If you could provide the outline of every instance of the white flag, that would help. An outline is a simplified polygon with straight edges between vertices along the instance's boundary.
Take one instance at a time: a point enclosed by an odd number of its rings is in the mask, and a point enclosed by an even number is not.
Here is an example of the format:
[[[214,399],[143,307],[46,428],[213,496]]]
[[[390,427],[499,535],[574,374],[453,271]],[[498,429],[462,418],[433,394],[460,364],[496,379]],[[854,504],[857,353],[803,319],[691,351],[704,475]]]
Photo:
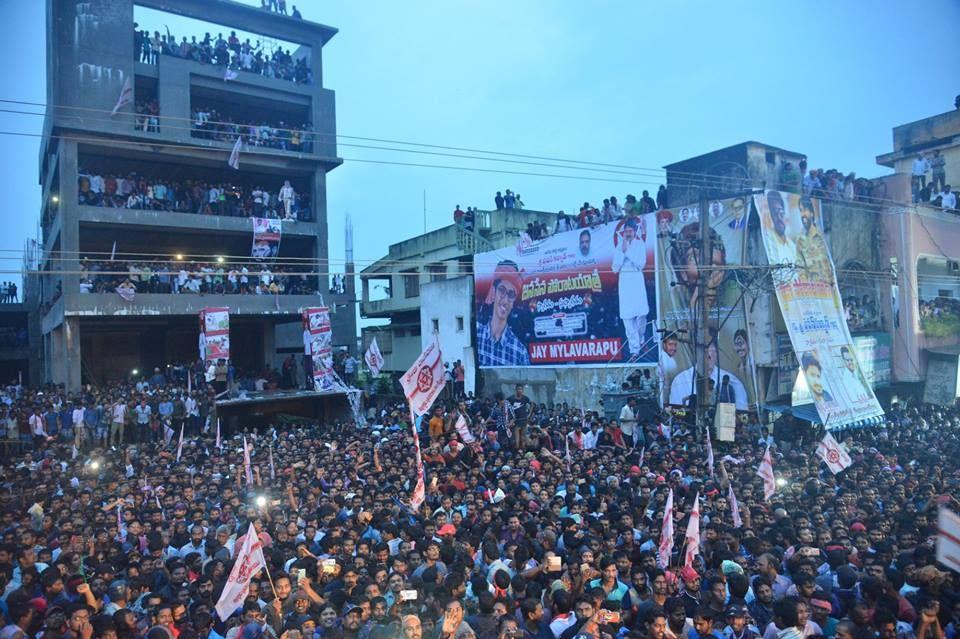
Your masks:
[[[764,498],[767,502],[776,491],[776,484],[769,444],[766,449],[761,462],[757,469],[756,474],[763,479],[764,491]]]
[[[216,427],[216,435],[215,448],[222,449],[221,442],[220,419],[218,416]]]
[[[235,80],[240,76],[236,71],[226,68],[224,76],[224,81],[228,81]]]
[[[852,464],[852,459],[842,445],[827,431],[824,437],[819,443],[816,450],[816,454],[824,461],[833,474],[838,474],[844,470]]]
[[[233,147],[228,160],[228,165],[235,170],[239,170],[239,157],[243,142],[242,143],[242,139],[239,135]]]
[[[384,363],[384,359],[378,347],[376,339],[374,336],[364,356],[364,360],[373,376],[379,375]]]
[[[691,512],[685,535],[685,552],[684,567],[691,566],[695,557],[700,551],[700,521],[699,498],[699,492],[697,492],[694,505]]]
[[[114,261],[116,253],[117,244],[116,240],[114,240],[112,246],[110,261]]]
[[[124,81],[116,104],[111,113],[111,117],[117,114],[122,107],[133,102],[133,89],[128,75]]]
[[[712,478],[714,475],[714,454],[711,437],[710,428],[709,423],[705,428],[706,436],[707,458],[707,464],[708,472]]]
[[[269,460],[270,474],[271,480],[275,480],[275,469],[273,456],[272,449],[272,445],[269,449]]]
[[[236,561],[225,585],[220,598],[215,607],[217,613],[222,621],[226,621],[242,604],[247,595],[250,581],[259,571],[265,568],[266,564],[262,549],[262,544],[251,522],[240,548],[236,551]]]
[[[181,428],[180,432],[176,456],[176,461],[178,462],[180,461],[182,452],[184,435],[184,424],[181,424]]]
[[[427,414],[436,398],[444,388],[445,382],[441,349],[438,341],[434,339],[421,354],[407,372],[401,377],[400,382],[410,406],[413,416]]]
[[[476,440],[470,431],[463,415],[460,414],[455,424],[455,427],[459,435],[465,444],[473,444]]]
[[[665,569],[669,568],[671,555],[674,543],[673,507],[674,497],[672,487],[668,494],[663,518],[662,522],[661,537],[658,549],[658,557],[661,568]]]
[[[743,524],[740,513],[739,506],[731,483],[728,488],[728,499],[731,511],[734,528],[740,528]]]
[[[175,432],[169,425],[164,424],[164,446],[169,446],[172,440],[172,438]]]
[[[246,482],[246,485],[249,486],[253,484],[253,477],[250,456],[250,451],[245,436],[243,436],[243,441],[244,455],[243,459]]]

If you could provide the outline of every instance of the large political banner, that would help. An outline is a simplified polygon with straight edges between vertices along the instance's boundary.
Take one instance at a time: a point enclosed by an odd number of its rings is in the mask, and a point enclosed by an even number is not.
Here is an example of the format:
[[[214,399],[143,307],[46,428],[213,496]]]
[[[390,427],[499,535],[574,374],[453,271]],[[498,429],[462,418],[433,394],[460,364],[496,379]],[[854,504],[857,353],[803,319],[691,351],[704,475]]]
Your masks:
[[[476,351],[480,367],[653,364],[657,361],[655,286],[656,244],[655,216],[633,216],[594,227],[561,232],[539,241],[522,241],[515,246],[475,255]]]
[[[332,333],[329,311],[328,307],[311,307],[303,310],[302,315],[304,330],[304,340],[305,354],[311,358],[314,387],[315,391],[327,391],[339,389],[340,385],[333,368]]]
[[[253,239],[251,252],[251,256],[258,259],[274,259],[278,256],[282,233],[282,220],[273,218],[264,218],[252,217],[253,233]]]
[[[732,267],[744,262],[746,229],[749,210],[749,198],[739,197],[708,202],[711,255],[704,255],[699,205],[657,211],[657,240],[660,268],[658,272],[658,301],[660,322],[663,328],[658,366],[662,405],[690,406],[702,385],[697,381],[707,379],[711,404],[733,404],[738,411],[748,410],[756,401],[754,364],[740,285]],[[697,361],[694,345],[697,332],[702,330],[705,320],[708,338],[705,361]]]
[[[229,309],[221,307],[215,308],[205,308],[200,313],[200,345],[201,357],[207,362],[221,359],[229,360],[230,356],[229,321]]]
[[[858,362],[856,349],[847,326],[832,260],[823,233],[819,199],[801,198],[798,194],[770,190],[753,198],[760,220],[762,237],[770,265],[779,267],[772,274],[774,286],[791,342],[800,364],[801,377],[797,385],[806,385],[821,419],[829,430],[884,414]]]

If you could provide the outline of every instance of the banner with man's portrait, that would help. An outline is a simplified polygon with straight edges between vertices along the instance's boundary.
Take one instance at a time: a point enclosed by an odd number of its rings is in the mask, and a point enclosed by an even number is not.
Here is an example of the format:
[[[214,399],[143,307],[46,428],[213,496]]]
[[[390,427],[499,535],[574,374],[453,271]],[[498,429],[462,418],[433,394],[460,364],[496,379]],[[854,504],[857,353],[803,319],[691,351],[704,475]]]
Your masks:
[[[657,361],[655,273],[656,263],[654,214],[625,218],[593,227],[558,233],[536,242],[523,241],[514,246],[474,256],[475,303],[477,320],[475,346],[480,367],[653,364]]]
[[[797,384],[806,388],[811,396],[821,419],[829,430],[867,419],[882,416],[883,412],[857,358],[857,352],[846,322],[833,262],[823,232],[819,200],[792,193],[769,190],[753,197],[761,225],[761,234],[770,265],[776,267],[772,274],[776,294],[801,371]]]
[[[662,405],[693,406],[705,380],[711,405],[733,404],[738,411],[749,410],[756,402],[755,371],[740,284],[734,267],[743,263],[750,202],[748,197],[709,201],[710,255],[706,260],[700,227],[700,212],[698,204],[657,211],[657,243],[660,268],[658,272],[658,302],[662,332],[657,336],[661,342],[658,367]],[[706,340],[705,358],[699,359],[694,344],[701,340]]]
[[[251,217],[253,228],[253,240],[251,252],[252,257],[260,260],[277,258],[282,235],[282,220],[273,218],[265,218]]]

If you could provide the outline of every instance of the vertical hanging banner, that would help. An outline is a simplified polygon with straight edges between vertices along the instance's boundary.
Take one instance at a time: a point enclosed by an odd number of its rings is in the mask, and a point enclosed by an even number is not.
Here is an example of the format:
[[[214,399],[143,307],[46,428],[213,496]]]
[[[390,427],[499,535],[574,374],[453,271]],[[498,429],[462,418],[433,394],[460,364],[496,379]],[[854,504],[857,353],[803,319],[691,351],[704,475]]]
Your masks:
[[[314,390],[319,391],[327,391],[339,389],[339,385],[333,369],[332,332],[328,307],[312,307],[303,310],[305,355],[311,357],[314,383]]]
[[[229,308],[205,308],[200,313],[200,335],[201,355],[206,362],[222,359],[229,360],[230,356],[229,321]]]
[[[800,370],[821,419],[830,430],[884,414],[860,366],[846,320],[833,264],[822,228],[820,201],[792,193],[769,190],[753,198],[760,219],[762,239],[770,265],[780,267],[772,272],[773,283],[794,351],[800,364]]]
[[[252,217],[253,231],[253,238],[251,256],[257,259],[274,259],[278,256],[282,233],[282,224],[281,219]]]

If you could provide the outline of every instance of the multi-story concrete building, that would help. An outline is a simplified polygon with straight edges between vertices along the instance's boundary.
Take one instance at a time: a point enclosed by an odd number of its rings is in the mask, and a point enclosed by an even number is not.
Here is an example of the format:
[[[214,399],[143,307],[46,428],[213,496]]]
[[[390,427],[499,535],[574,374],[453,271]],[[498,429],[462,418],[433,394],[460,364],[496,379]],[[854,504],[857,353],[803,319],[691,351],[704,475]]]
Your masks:
[[[204,307],[229,307],[231,314],[231,357],[240,369],[257,370],[299,350],[299,310],[323,301],[333,309],[334,345],[355,349],[356,322],[351,277],[337,294],[330,292],[328,258],[326,174],[342,162],[337,156],[334,93],[323,86],[322,50],[336,29],[226,0],[104,0],[95,1],[47,0],[47,109],[39,165],[43,197],[41,307],[43,361],[46,379],[73,388],[197,357],[198,313]],[[287,180],[296,194],[275,261],[252,261],[252,215],[270,216],[271,207],[284,216],[288,207],[276,197]],[[249,268],[249,289],[254,289],[265,264],[272,280],[286,270],[284,294],[226,294],[240,284],[229,280],[229,272]],[[171,33],[167,24],[136,24],[137,12],[167,11],[174,26],[205,20],[208,33]],[[262,40],[265,57],[278,45],[285,54],[272,65],[231,39],[232,32]],[[150,41],[196,39],[190,54],[166,43],[157,56],[136,32],[146,29]],[[188,294],[179,273],[199,270],[203,264],[212,269],[201,278],[203,294]],[[130,271],[137,294],[121,296],[113,289],[120,270]],[[227,164],[237,134],[246,138],[237,170]],[[272,194],[273,201],[255,197],[259,190]]]

